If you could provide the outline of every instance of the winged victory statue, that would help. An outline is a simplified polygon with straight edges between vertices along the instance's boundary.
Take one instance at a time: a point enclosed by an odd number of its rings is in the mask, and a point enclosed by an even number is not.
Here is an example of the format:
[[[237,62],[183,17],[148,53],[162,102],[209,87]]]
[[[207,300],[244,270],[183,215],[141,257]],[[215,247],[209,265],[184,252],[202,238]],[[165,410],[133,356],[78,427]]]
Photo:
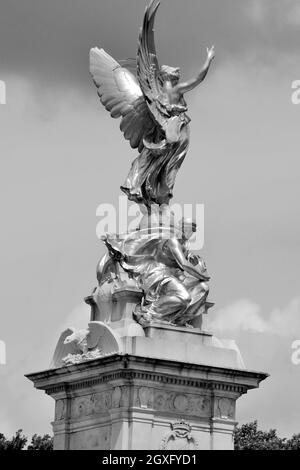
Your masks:
[[[196,228],[195,222],[188,219],[175,220],[174,214],[169,206],[177,173],[186,155],[189,143],[189,121],[184,95],[202,82],[206,76],[214,56],[214,47],[207,49],[207,57],[198,75],[186,82],[180,80],[180,69],[164,65],[159,66],[154,41],[154,22],[159,4],[159,0],[151,0],[145,11],[142,27],[139,34],[137,58],[117,61],[102,49],[95,47],[90,50],[90,71],[101,102],[113,118],[121,118],[120,128],[133,149],[138,149],[138,155],[133,162],[127,178],[121,188],[130,200],[138,204],[143,214],[138,227],[126,233],[114,234],[107,233],[101,237],[107,249],[97,265],[97,286],[85,300],[91,307],[91,319],[87,328],[79,329],[70,326],[60,335],[51,364],[52,368],[75,364],[118,352],[122,350],[121,336],[146,336],[142,329],[151,324],[169,324],[182,327],[202,327],[201,318],[213,304],[207,300],[209,289],[208,285],[209,277],[204,260],[189,249],[189,241]]]
[[[154,38],[154,21],[159,4],[158,0],[154,0],[146,7],[142,27],[139,33],[137,58],[117,61],[102,49],[95,47],[90,50],[90,71],[98,92],[101,102],[110,113],[113,118],[121,118],[120,128],[124,135],[125,139],[129,140],[131,147],[138,150],[139,154],[133,162],[127,178],[121,188],[127,195],[129,199],[150,208],[152,204],[167,205],[172,197],[176,175],[186,155],[189,142],[189,125],[190,119],[187,115],[187,106],[183,96],[200,84],[205,78],[214,57],[214,47],[207,49],[207,57],[205,63],[196,77],[188,81],[180,81],[180,69],[164,65],[160,66],[157,57]]]

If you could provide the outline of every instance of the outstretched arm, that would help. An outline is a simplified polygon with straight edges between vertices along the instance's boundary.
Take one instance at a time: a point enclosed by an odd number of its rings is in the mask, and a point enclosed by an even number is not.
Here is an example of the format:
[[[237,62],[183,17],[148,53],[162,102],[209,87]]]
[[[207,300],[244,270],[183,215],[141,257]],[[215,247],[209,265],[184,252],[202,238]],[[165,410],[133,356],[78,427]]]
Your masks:
[[[183,94],[189,91],[190,91],[197,86],[203,81],[206,76],[212,61],[215,57],[214,46],[212,46],[209,50],[207,47],[207,58],[201,70],[198,75],[194,78],[186,82],[180,83],[177,85],[176,90],[178,93]]]

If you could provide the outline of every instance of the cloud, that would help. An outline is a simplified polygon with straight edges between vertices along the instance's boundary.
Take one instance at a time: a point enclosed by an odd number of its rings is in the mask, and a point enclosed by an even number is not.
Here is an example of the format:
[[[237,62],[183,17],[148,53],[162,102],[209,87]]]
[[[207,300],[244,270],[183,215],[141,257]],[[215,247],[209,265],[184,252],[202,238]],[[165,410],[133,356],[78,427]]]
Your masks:
[[[252,301],[247,299],[241,299],[228,306],[218,310],[214,315],[210,323],[210,328],[214,331],[229,331],[233,332],[252,331],[270,334],[288,338],[296,335],[300,335],[300,297],[295,297],[284,308],[274,308],[267,318],[263,317],[261,307]]]
[[[260,306],[247,299],[242,299],[236,301],[232,304],[217,311],[209,325],[212,330],[223,331],[242,330],[252,330],[260,332],[263,332],[265,328],[265,323],[260,314]]]
[[[286,23],[289,25],[295,26],[299,26],[300,22],[300,5],[296,4],[297,5],[292,5],[291,7],[287,12],[285,18]]]
[[[38,390],[34,390],[33,385],[24,375],[30,372],[42,369],[36,365],[39,361],[43,362],[47,361],[48,352],[42,349],[38,341],[35,341],[29,346],[23,347],[24,355],[15,360],[8,356],[8,364],[0,368],[1,397],[0,416],[0,422],[1,426],[0,431],[8,437],[12,436],[18,429],[22,429],[27,436],[31,436],[35,433],[51,433],[51,424],[54,414],[54,400],[42,391]]]
[[[260,305],[248,299],[240,299],[214,313],[210,313],[212,319],[208,325],[210,330],[219,337],[228,336],[235,339],[247,368],[251,370],[258,370],[266,372],[271,375],[261,383],[258,390],[254,390],[241,397],[237,402],[237,419],[241,424],[257,419],[262,429],[276,428],[282,437],[289,437],[294,433],[299,433],[300,409],[298,403],[298,398],[300,391],[300,383],[299,379],[300,367],[291,361],[293,351],[292,346],[293,340],[300,337],[300,297],[295,297],[288,302],[286,306],[274,308],[267,316]]]
[[[83,302],[72,310],[82,297],[89,294],[96,281],[94,270],[99,248],[94,233],[96,223],[95,210],[100,201],[117,203],[119,187],[125,176],[134,153],[122,138],[118,126],[100,105],[88,71],[88,49],[94,45],[103,46],[118,59],[135,53],[137,36],[146,0],[56,0],[45,2],[9,0],[1,7],[0,26],[1,79],[7,81],[7,104],[0,109],[2,156],[5,167],[2,176],[2,268],[3,273],[1,338],[7,340],[9,362],[15,364],[14,368],[7,367],[1,385],[2,404],[0,433],[6,426],[10,435],[20,426],[28,432],[46,432],[53,417],[53,400],[35,389],[23,374],[47,368],[60,333],[67,326],[80,327],[88,322],[88,307]],[[187,6],[180,0],[162,0],[156,31],[160,63],[179,64],[187,75],[194,73],[200,64],[206,45],[215,44],[217,52],[216,62],[203,89],[198,89],[189,99],[193,127],[190,152],[178,176],[175,197],[180,202],[206,202],[206,255],[217,304],[224,304],[235,276],[235,292],[244,292],[245,285],[255,289],[257,302],[242,297],[232,304],[209,314],[212,329],[221,333],[229,331],[228,337],[240,336],[238,343],[247,365],[271,372],[271,379],[258,390],[245,397],[250,417],[264,415],[272,427],[286,419],[286,428],[299,431],[299,421],[296,382],[300,370],[290,362],[292,339],[299,337],[299,298],[294,298],[284,307],[264,309],[260,306],[273,300],[274,305],[283,305],[298,289],[299,267],[296,261],[299,250],[298,185],[299,161],[296,157],[299,109],[290,105],[290,82],[298,77],[299,59],[288,54],[294,50],[298,55],[298,29],[291,9],[297,2],[220,0],[190,1]],[[276,67],[244,61],[253,53],[255,58],[263,51],[276,59]],[[29,358],[20,365],[19,358]],[[262,387],[267,391],[262,400]],[[66,311],[71,315],[64,320]]]
[[[73,326],[78,329],[86,327],[89,321],[90,307],[83,302],[72,310],[54,334],[52,341],[47,339],[47,347],[43,348],[37,343],[27,350],[26,354],[23,358],[9,363],[7,366],[0,367],[1,392],[2,400],[6,404],[0,408],[0,420],[1,426],[0,431],[7,436],[11,436],[20,428],[24,430],[25,435],[30,436],[37,432],[41,434],[48,433],[52,433],[51,427],[51,423],[54,413],[54,400],[41,391],[33,389],[33,385],[24,375],[33,371],[40,370],[40,367],[36,368],[36,363],[40,362],[44,364],[42,370],[48,367],[55,346],[62,331],[69,326]],[[38,355],[40,361],[36,360]],[[33,412],[38,409],[38,413]],[[52,342],[52,351],[50,344]],[[37,356],[37,350],[40,352]]]
[[[66,87],[73,83],[80,86],[80,91],[87,90],[89,85],[88,68],[88,50],[95,45],[103,47],[116,58],[120,58],[135,55],[137,35],[147,0],[108,0],[100,2],[96,0],[54,0],[50,2],[31,0],[11,0],[1,5],[0,30],[1,74],[12,73],[27,77],[44,91],[58,87],[62,84]],[[272,56],[274,60],[281,62],[283,54],[298,53],[298,40],[299,8],[296,0],[247,0],[242,2],[238,0],[228,0],[224,3],[219,0],[188,1],[188,9],[182,0],[162,0],[156,26],[158,50],[162,63],[178,64],[185,69],[195,66],[204,54],[206,45],[215,44],[219,63],[223,60],[242,60],[254,55],[261,63],[265,63],[266,57]]]
[[[266,322],[266,332],[285,337],[294,336],[298,334],[300,337],[300,298],[293,298],[287,306],[281,309],[276,307],[271,313],[269,318]]]
[[[246,12],[251,20],[255,23],[256,23],[260,24],[265,18],[266,9],[265,4],[266,3],[261,0],[251,0],[246,6]]]

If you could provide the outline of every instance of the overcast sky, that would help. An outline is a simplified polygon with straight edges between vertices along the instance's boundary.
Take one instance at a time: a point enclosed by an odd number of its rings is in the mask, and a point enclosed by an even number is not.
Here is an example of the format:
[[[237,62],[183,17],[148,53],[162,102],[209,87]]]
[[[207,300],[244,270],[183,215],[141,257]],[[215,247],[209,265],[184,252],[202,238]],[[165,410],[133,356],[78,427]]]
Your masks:
[[[189,78],[202,66],[207,46],[215,45],[216,57],[206,82],[187,96],[191,126],[191,143],[188,155],[177,177],[174,202],[205,204],[205,242],[203,253],[211,278],[210,299],[217,303],[209,314],[210,325],[219,336],[236,338],[248,368],[269,372],[271,376],[258,390],[252,391],[238,401],[238,421],[243,422],[257,418],[261,427],[276,427],[284,436],[300,431],[300,367],[291,363],[292,341],[300,338],[300,294],[299,143],[300,106],[291,103],[292,81],[300,78],[300,55],[299,51],[300,7],[298,0],[162,0],[157,18],[156,35],[160,63],[181,67],[183,76]],[[135,153],[124,140],[117,125],[100,105],[88,71],[88,55],[90,47],[101,46],[117,59],[135,56],[138,32],[146,2],[141,0],[2,0],[0,8],[0,80],[6,80],[7,105],[0,105],[1,193],[1,300],[0,338],[7,344],[7,366],[0,365],[0,432],[11,434],[21,427],[27,434],[50,432],[54,401],[33,387],[23,374],[47,368],[57,339],[65,325],[88,321],[88,311],[81,300],[96,286],[95,267],[104,249],[95,236],[97,206],[104,202],[117,204],[121,185]]]

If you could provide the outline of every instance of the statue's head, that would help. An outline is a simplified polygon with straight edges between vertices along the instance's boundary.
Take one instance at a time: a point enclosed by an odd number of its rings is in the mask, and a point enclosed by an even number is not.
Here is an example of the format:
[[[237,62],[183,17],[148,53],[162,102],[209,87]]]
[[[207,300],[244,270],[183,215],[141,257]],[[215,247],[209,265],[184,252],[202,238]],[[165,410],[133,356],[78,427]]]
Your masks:
[[[196,223],[194,220],[187,218],[182,218],[180,222],[181,223],[182,231],[183,235],[186,240],[189,240],[193,234],[195,231],[196,233]]]
[[[162,65],[160,70],[163,80],[167,80],[171,81],[172,84],[177,84],[180,78],[180,68],[176,68],[165,65]]]

